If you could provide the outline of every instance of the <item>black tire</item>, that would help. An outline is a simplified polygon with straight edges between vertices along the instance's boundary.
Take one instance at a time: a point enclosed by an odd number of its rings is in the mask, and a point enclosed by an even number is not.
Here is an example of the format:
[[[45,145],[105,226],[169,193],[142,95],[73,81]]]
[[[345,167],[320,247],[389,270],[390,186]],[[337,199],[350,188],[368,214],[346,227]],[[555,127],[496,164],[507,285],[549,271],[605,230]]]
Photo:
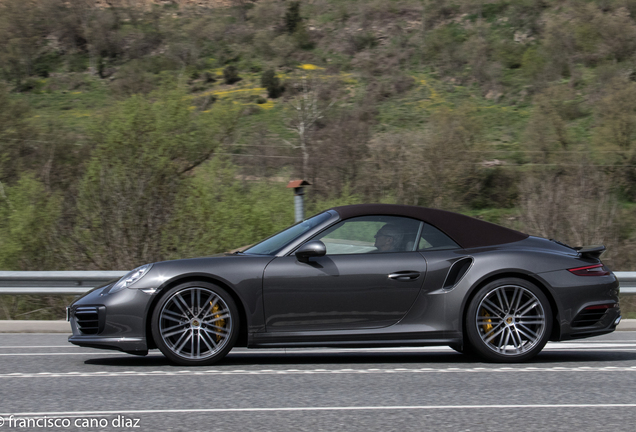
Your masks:
[[[449,345],[449,347],[456,351],[458,353],[463,354],[467,356],[472,356],[474,355],[474,351],[467,341],[463,341],[463,345],[456,344],[458,345]]]
[[[473,298],[467,309],[465,326],[467,339],[472,352],[486,361],[511,363],[527,361],[537,355],[543,348],[549,339],[552,329],[552,313],[549,301],[543,292],[535,285],[525,280],[516,278],[505,278],[491,282],[480,289]]]
[[[170,289],[161,297],[152,314],[151,328],[154,341],[163,354],[173,363],[188,366],[202,366],[214,364],[223,358],[233,348],[239,333],[239,315],[237,307],[232,297],[225,289],[207,282],[194,281],[181,284]]]
[[[461,354],[464,354],[463,346],[459,345],[449,345],[450,348]]]

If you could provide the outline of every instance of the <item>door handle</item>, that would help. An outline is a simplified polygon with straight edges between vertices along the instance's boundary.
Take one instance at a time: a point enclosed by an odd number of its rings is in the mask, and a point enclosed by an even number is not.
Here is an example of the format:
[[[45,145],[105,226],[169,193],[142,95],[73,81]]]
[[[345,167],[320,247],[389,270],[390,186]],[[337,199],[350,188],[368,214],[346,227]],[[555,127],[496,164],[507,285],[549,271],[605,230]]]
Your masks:
[[[390,279],[401,280],[405,281],[408,280],[414,280],[418,278],[421,274],[420,272],[410,271],[399,271],[401,272],[397,272],[389,274],[388,276]]]

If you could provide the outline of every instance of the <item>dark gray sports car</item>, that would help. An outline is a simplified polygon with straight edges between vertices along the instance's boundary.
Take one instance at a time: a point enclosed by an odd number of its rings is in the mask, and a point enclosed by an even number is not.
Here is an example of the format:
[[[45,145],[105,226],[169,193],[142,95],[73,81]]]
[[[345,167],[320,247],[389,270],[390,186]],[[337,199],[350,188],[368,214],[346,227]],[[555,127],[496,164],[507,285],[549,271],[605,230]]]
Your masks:
[[[535,237],[466,216],[445,211],[410,206],[365,204],[333,208],[295,225],[240,253],[146,264],[130,272],[120,280],[95,289],[73,303],[67,312],[74,333],[68,340],[75,345],[119,350],[144,356],[151,348],[159,348],[168,359],[182,365],[209,365],[222,359],[235,345],[253,348],[282,347],[388,347],[446,345],[496,363],[526,361],[540,352],[548,340],[557,341],[594,336],[614,331],[620,320],[618,280],[598,259],[605,247],[573,248],[556,241]]]

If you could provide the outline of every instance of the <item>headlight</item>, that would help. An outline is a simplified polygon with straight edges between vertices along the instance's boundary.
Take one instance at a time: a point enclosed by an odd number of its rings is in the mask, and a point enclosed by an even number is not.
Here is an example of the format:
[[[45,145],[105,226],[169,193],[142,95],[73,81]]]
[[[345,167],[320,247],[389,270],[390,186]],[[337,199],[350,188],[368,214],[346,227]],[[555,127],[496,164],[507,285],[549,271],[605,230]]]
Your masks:
[[[139,280],[149,271],[153,264],[146,264],[135,269],[130,272],[124,276],[116,283],[111,288],[108,293],[111,294],[119,291],[125,288],[128,288]]]

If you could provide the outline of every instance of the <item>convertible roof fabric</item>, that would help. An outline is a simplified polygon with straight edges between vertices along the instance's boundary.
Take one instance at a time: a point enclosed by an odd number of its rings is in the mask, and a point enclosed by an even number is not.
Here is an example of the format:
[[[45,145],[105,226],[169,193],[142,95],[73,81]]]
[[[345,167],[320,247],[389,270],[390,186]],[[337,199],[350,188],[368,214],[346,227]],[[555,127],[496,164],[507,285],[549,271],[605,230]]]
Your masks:
[[[369,215],[385,215],[409,217],[426,222],[442,231],[463,248],[483,247],[514,242],[526,239],[530,236],[524,233],[460,214],[441,210],[414,206],[381,204],[360,204],[331,208],[338,213],[343,220],[355,217]]]

